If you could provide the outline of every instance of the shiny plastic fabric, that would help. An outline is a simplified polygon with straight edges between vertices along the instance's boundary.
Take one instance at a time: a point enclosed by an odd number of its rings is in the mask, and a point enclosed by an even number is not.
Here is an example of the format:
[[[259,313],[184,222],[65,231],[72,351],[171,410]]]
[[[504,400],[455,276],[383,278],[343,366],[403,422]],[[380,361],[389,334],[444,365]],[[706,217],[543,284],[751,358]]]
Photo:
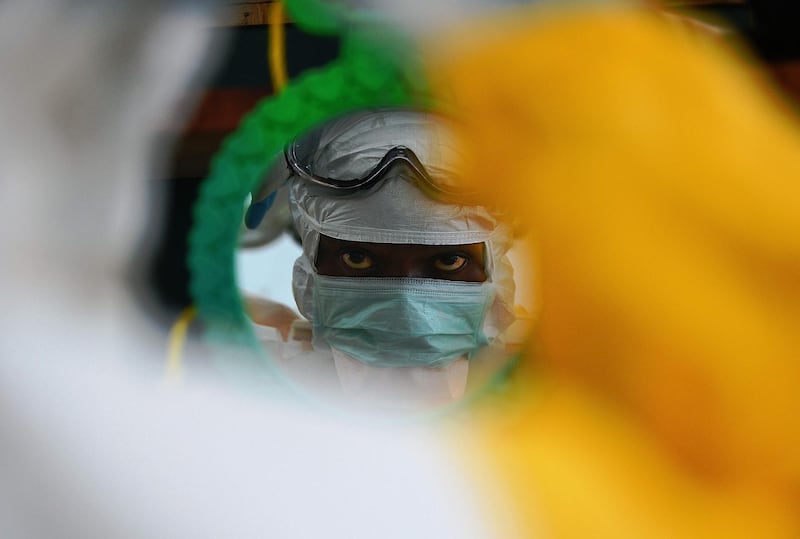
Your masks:
[[[392,163],[403,161],[416,170],[420,187],[435,198],[448,202],[462,201],[469,198],[457,172],[462,156],[452,142],[446,119],[438,116],[421,130],[417,119],[420,113],[411,111],[396,111],[390,116],[377,116],[372,110],[348,116],[329,125],[324,125],[293,141],[285,150],[285,160],[288,166],[286,171],[345,195],[351,195],[353,191],[371,187],[381,180]],[[374,140],[374,130],[391,131],[392,139]],[[338,121],[347,129],[343,135],[337,128]]]

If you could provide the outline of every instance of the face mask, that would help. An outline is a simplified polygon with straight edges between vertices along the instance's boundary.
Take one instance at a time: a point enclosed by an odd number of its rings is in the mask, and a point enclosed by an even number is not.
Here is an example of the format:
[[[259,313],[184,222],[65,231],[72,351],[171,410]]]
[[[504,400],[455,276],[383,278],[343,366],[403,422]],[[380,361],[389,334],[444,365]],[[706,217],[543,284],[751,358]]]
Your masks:
[[[489,343],[482,329],[484,316],[494,297],[493,284],[426,279],[400,278],[358,278],[322,276],[316,275],[314,289],[314,338],[366,364],[384,367],[408,367],[412,366],[439,367],[447,365],[458,358],[473,353],[480,347]]]

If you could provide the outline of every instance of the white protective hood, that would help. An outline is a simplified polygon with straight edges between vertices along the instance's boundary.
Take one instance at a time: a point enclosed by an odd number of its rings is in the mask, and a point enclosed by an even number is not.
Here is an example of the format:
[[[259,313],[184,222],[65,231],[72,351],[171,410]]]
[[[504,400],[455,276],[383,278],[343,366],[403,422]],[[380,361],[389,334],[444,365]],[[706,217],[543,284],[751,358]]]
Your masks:
[[[300,312],[313,322],[315,263],[320,234],[343,240],[381,243],[447,245],[485,243],[487,247],[487,277],[496,290],[495,299],[484,321],[484,331],[490,339],[497,338],[513,320],[514,285],[512,267],[506,255],[511,243],[511,231],[483,206],[447,204],[431,199],[418,188],[405,168],[400,166],[390,169],[379,185],[351,196],[338,196],[322,192],[308,182],[296,177],[291,180],[289,197],[294,223],[302,241],[303,253],[296,261],[293,274],[293,293]],[[391,149],[400,145],[410,148],[430,172],[441,174],[454,159],[455,150],[443,120],[433,114],[402,109],[381,109],[354,113],[331,122],[323,127],[316,150],[312,154],[316,170],[324,170],[328,177],[353,177],[352,169],[363,170],[377,163]]]

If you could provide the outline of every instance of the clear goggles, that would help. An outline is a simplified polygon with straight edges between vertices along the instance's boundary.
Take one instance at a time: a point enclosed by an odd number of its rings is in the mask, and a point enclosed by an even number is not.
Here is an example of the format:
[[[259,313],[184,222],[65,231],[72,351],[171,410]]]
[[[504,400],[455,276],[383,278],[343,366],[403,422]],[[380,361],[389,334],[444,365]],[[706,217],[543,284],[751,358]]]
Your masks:
[[[469,200],[471,198],[464,190],[454,173],[441,167],[426,167],[414,151],[406,146],[399,145],[390,149],[379,159],[364,157],[356,160],[348,166],[348,174],[340,176],[330,176],[330,167],[320,167],[305,155],[302,142],[295,141],[285,148],[284,155],[287,165],[294,175],[319,187],[333,194],[350,195],[362,190],[368,190],[383,180],[389,171],[398,165],[406,165],[411,177],[422,191],[436,199],[452,202]]]

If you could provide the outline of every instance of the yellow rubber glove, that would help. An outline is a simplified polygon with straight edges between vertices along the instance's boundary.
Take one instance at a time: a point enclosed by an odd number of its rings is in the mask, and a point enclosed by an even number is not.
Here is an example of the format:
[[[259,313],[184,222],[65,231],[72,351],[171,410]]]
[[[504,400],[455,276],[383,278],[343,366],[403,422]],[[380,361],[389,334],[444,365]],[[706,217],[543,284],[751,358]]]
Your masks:
[[[646,11],[607,9],[582,12],[517,11],[507,18],[482,21],[431,46],[428,67],[433,84],[461,119],[459,137],[467,156],[464,178],[492,204],[505,208],[533,234],[537,247],[528,264],[540,284],[541,316],[517,381],[517,399],[493,413],[489,402],[477,427],[461,433],[458,442],[474,449],[469,463],[510,499],[519,533],[563,537],[800,537],[800,135],[794,114],[735,52],[699,37],[693,39]]]

